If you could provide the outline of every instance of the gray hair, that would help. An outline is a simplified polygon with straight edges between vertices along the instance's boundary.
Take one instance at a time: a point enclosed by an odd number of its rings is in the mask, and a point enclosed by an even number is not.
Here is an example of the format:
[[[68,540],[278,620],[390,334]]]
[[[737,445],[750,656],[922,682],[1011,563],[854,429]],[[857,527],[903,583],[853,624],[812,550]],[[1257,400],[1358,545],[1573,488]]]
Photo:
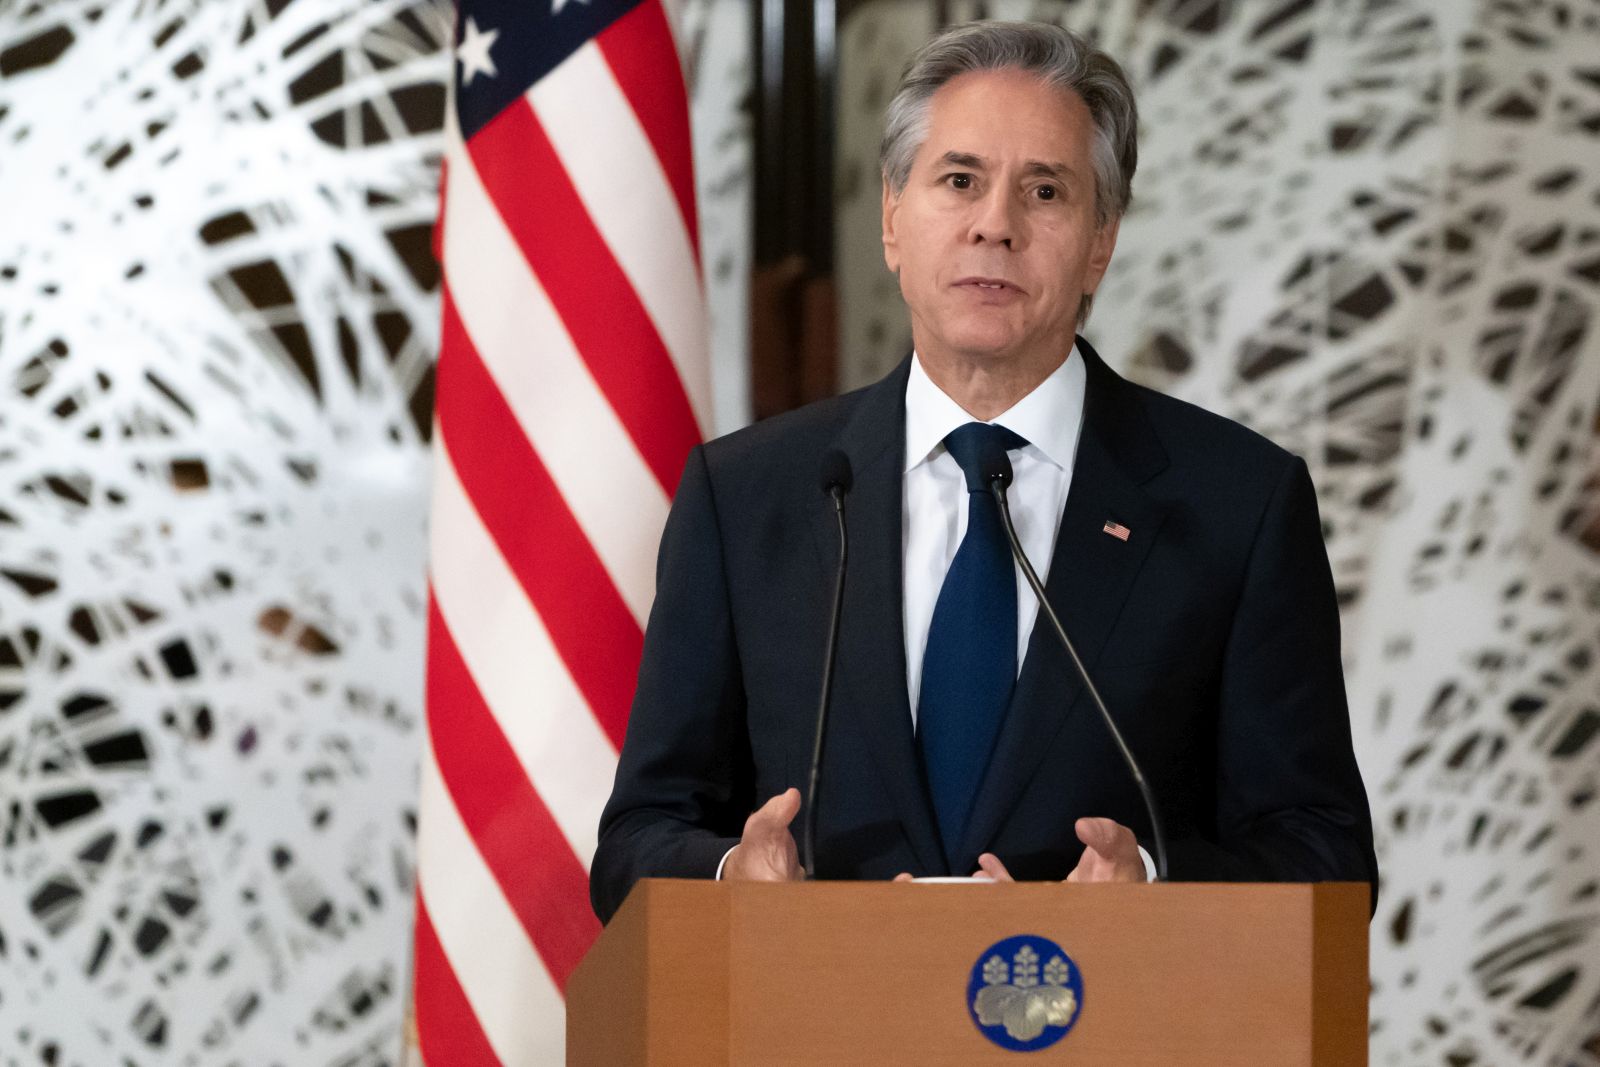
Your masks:
[[[1088,107],[1092,121],[1091,162],[1094,173],[1097,224],[1102,226],[1122,216],[1131,200],[1131,183],[1137,161],[1137,113],[1133,93],[1118,62],[1069,30],[1054,25],[1025,22],[977,21],[951,28],[927,43],[912,58],[886,111],[886,126],[880,149],[880,164],[885,181],[896,194],[904,190],[915,155],[928,135],[930,100],[940,87],[957,76],[969,72],[1014,69],[1033,74],[1049,85],[1076,93]]]

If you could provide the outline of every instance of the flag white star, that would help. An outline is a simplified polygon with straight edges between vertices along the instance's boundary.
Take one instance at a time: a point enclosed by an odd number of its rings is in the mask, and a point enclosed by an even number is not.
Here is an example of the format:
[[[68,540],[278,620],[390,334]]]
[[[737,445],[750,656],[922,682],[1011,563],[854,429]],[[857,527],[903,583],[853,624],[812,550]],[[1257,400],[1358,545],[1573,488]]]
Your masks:
[[[492,78],[497,75],[497,69],[489,53],[499,35],[499,30],[481,31],[473,19],[469,17],[462,40],[457,49],[457,57],[462,66],[462,86],[469,85],[478,73]]]
[[[553,0],[552,15],[559,14],[567,3],[574,2],[574,0]],[[587,4],[590,0],[577,0],[575,1]]]

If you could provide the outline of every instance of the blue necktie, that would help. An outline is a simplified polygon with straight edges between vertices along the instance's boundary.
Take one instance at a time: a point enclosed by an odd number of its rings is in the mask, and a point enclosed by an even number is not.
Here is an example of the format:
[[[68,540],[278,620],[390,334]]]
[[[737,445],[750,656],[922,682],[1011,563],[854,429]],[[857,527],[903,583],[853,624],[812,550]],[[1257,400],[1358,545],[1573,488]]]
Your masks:
[[[981,475],[980,458],[990,441],[1010,451],[1027,443],[1011,430],[990,424],[968,423],[946,436],[945,445],[964,472],[968,491],[968,527],[939,591],[926,643],[918,708],[917,735],[942,841],[952,861],[993,750],[1015,681],[1017,670],[1017,593],[1014,565],[998,507]]]

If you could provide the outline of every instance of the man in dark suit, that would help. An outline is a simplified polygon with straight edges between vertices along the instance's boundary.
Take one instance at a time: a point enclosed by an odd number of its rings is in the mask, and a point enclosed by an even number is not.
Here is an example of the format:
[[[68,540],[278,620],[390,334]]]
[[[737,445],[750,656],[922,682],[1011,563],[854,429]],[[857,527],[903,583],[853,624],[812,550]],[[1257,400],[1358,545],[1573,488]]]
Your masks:
[[[1151,829],[1138,793],[1066,656],[1015,572],[978,464],[985,449],[1004,448],[1016,472],[1010,493],[1021,543],[1047,578],[1047,592],[1152,785],[1169,838],[1173,880],[1356,880],[1377,883],[1367,802],[1352,751],[1339,654],[1338,614],[1311,483],[1304,462],[1238,425],[1120,379],[1075,332],[1112,254],[1135,163],[1133,98],[1115,62],[1053,26],[987,23],[951,30],[918,52],[890,108],[883,148],[885,253],[910,308],[915,352],[882,382],[714,441],[691,454],[665,531],[635,705],[593,865],[590,894],[607,920],[639,877],[799,878],[791,824],[808,770],[838,542],[831,502],[818,491],[819,458],[838,447],[851,462],[850,553],[816,836],[818,877],[868,879],[973,872],[992,879],[1145,880]]]

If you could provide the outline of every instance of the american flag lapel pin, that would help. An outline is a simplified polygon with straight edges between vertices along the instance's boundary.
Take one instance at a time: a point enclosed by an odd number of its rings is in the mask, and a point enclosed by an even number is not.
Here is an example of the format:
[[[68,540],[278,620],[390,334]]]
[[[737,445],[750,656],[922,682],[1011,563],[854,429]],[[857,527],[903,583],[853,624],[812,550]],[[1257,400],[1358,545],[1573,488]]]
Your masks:
[[[1103,526],[1103,532],[1123,542],[1127,542],[1131,532],[1129,528],[1117,522],[1108,519]]]

